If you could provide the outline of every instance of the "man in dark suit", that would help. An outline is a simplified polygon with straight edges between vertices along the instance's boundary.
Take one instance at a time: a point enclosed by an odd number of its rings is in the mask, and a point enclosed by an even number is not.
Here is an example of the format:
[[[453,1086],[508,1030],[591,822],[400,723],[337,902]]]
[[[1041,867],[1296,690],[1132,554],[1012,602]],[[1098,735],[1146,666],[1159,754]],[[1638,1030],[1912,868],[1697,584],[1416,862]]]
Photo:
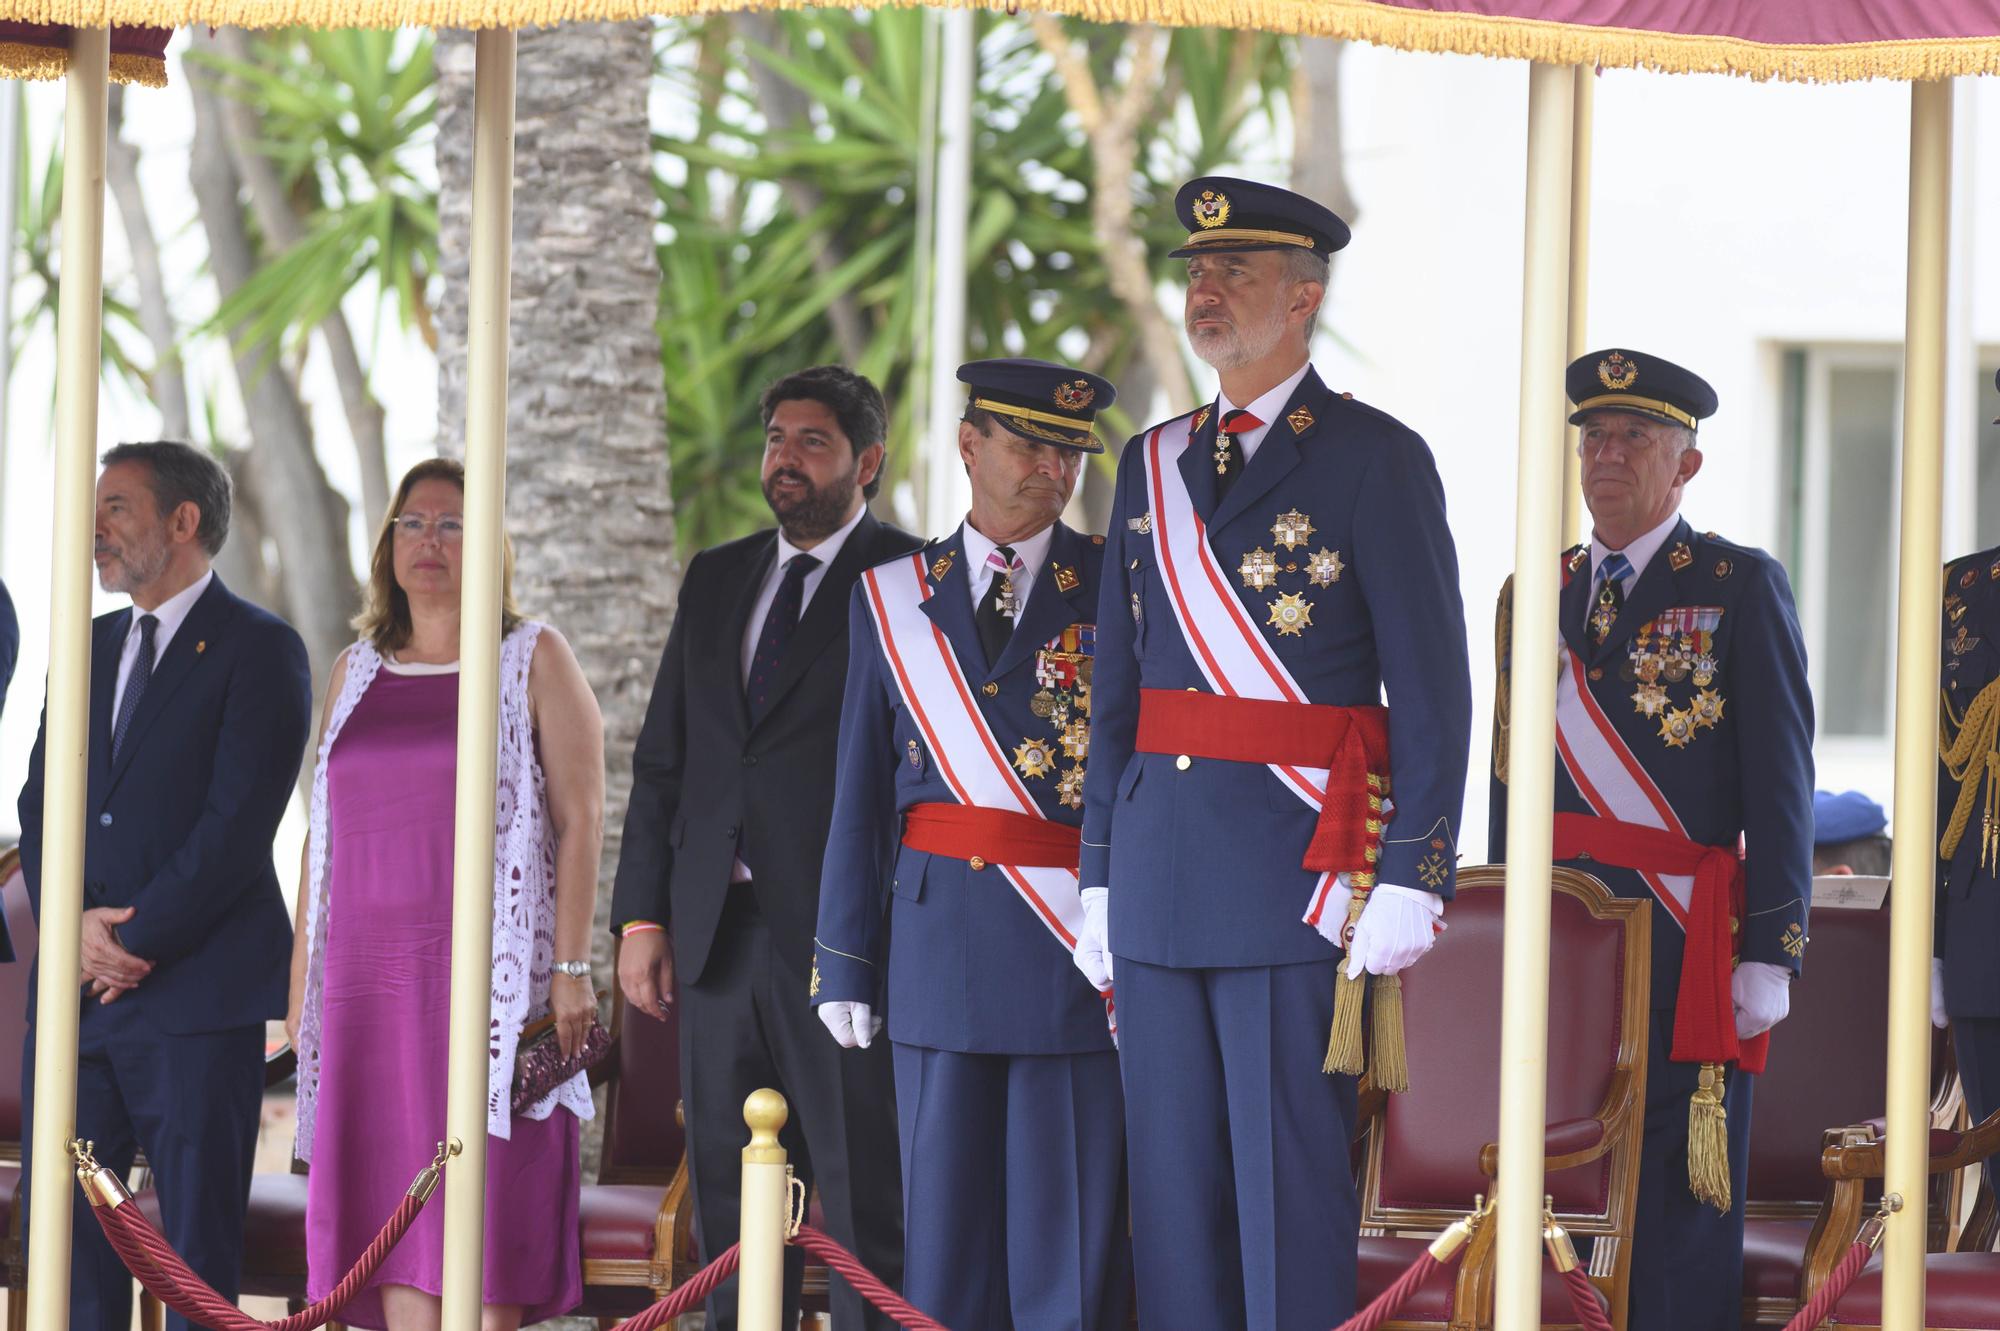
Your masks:
[[[239,1288],[244,1223],[261,1102],[264,1023],[285,1011],[290,929],[272,858],[273,837],[296,780],[310,723],[311,677],[305,646],[289,625],[230,593],[209,568],[229,529],[229,483],[218,463],[183,443],[122,444],[106,453],[97,489],[95,558],[104,589],[131,595],[133,606],[98,618],[93,628],[83,913],[76,1135],[95,1141],[98,1161],[121,1175],[143,1148],[160,1195],[165,1235],[194,1270],[228,1298]],[[72,1331],[127,1331],[132,1279],[81,1204],[74,1209],[70,1314]],[[22,862],[31,901],[40,912],[45,735],[36,742],[19,804]],[[23,1080],[33,1106],[33,998]]]
[[[1711,386],[1691,372],[1649,353],[1612,348],[1581,357],[1567,369],[1593,537],[1545,572],[1561,580],[1553,859],[1599,878],[1618,896],[1653,900],[1650,1053],[1629,1307],[1633,1331],[1734,1331],[1740,1321],[1746,1180],[1754,1088],[1770,1030],[1789,1013],[1789,989],[1805,948],[1812,870],[1813,711],[1802,639],[1785,570],[1770,554],[1697,531],[1679,513],[1685,486],[1702,467],[1696,429],[1719,405]],[[1496,745],[1490,851],[1504,859],[1508,786],[1504,745]],[[1506,697],[1512,652],[1510,582],[1502,597],[1499,696]]]
[[[13,605],[4,583],[0,583],[0,711],[4,711],[5,698],[18,659],[19,639],[19,628]],[[0,914],[0,962],[13,961],[14,955],[4,916]]]
[[[743,1101],[759,1086],[780,1089],[792,1107],[782,1138],[800,1178],[817,1184],[829,1232],[894,1285],[901,1271],[900,1183],[892,1074],[887,1046],[843,1050],[830,1041],[809,1007],[808,992],[821,869],[833,804],[836,749],[848,656],[847,597],[861,570],[920,547],[915,537],[873,519],[864,503],[878,489],[887,427],[885,404],[872,383],[839,366],[820,366],[790,375],[767,388],[760,405],[766,431],[761,487],[780,526],[697,554],[689,565],[634,758],[635,776],[610,916],[621,938],[618,978],[630,1006],[663,1018],[680,982],[682,1079],[691,1178],[703,1259],[725,1250],[737,1238]],[[887,1325],[842,1284],[831,1295],[835,1331]],[[795,1319],[804,1262],[793,1248],[786,1264],[786,1323]],[[734,1327],[734,1300],[726,1295],[709,1300],[710,1326]]]

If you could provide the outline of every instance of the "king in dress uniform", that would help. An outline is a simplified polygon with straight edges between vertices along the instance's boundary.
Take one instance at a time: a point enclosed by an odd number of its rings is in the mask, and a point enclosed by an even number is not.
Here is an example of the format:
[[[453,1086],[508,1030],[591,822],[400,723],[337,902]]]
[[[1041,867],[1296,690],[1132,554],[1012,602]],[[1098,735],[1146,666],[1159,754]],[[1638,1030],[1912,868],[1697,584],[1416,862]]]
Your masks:
[[[1332,252],[1348,241],[1346,224],[1296,193],[1216,176],[1185,185],[1176,199],[1188,268],[1185,323],[1194,350],[1222,373],[1216,401],[1131,439],[1121,459],[1105,555],[1082,864],[1088,924],[1076,957],[1093,981],[1116,979],[1132,1173],[1133,1236],[1142,1326],[1276,1331],[1338,1324],[1354,1307],[1358,1206],[1348,1157],[1356,1078],[1325,1070],[1343,944],[1349,973],[1394,974],[1427,951],[1453,886],[1471,701],[1456,560],[1433,456],[1411,429],[1323,383],[1308,360]]]
[[[1594,539],[1562,556],[1560,622],[1554,860],[1602,879],[1617,895],[1654,901],[1649,1072],[1628,1323],[1636,1331],[1732,1331],[1740,1324],[1744,1200],[1754,1073],[1762,1069],[1768,1031],[1789,1012],[1789,983],[1801,965],[1811,882],[1813,722],[1804,651],[1788,580],[1771,555],[1697,532],[1678,514],[1684,487],[1702,465],[1694,432],[1718,405],[1713,389],[1693,373],[1648,354],[1615,348],[1580,357],[1567,371]],[[1513,655],[1510,580],[1501,597],[1491,842],[1493,860],[1504,859],[1507,782],[1505,701]]]
[[[1086,983],[1069,958],[1083,915],[1077,886],[1078,834],[1092,743],[1095,613],[1103,543],[1059,522],[1087,453],[1100,452],[1091,424],[1115,390],[1098,376],[1037,360],[995,360],[960,367],[972,395],[958,437],[974,495],[968,518],[952,536],[864,573],[851,602],[851,661],[842,715],[836,804],[821,888],[812,994],[821,1018],[843,1045],[872,1043],[886,1018],[895,1069],[905,1185],[905,1296],[957,1331],[1123,1331],[1130,1301],[1122,1110],[1109,992]]]
[[[2000,970],[1992,962],[2000,941],[2000,775],[1992,766],[2000,749],[2000,546],[1954,560],[1944,570],[1942,612],[1941,731],[1935,945],[1933,967],[1933,1020],[1941,1027],[1950,1024],[1960,1075],[1975,1122],[2000,1109]]]

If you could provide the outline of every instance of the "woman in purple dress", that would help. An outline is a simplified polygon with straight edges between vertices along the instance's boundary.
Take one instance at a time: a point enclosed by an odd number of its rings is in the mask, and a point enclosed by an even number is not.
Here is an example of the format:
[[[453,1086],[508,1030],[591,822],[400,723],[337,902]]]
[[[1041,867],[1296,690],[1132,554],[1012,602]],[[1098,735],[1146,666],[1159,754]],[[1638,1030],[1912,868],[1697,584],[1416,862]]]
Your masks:
[[[321,1298],[356,1261],[445,1133],[463,483],[458,462],[431,458],[406,474],[376,543],[360,637],[333,667],[322,724],[296,933],[288,1027],[299,1054],[298,1156],[311,1162],[307,1213],[308,1295]],[[580,1073],[517,1115],[510,1108],[515,1050],[524,1024],[552,1013],[565,1055],[581,1044],[596,1008],[587,959],[601,840],[604,777],[601,715],[568,643],[550,627],[521,619],[512,602],[509,548],[503,589],[486,1215],[482,1331],[506,1331],[565,1312],[581,1298],[578,1220],[580,1121],[592,1115],[588,1084]],[[349,1326],[424,1331],[439,1325],[444,1208],[433,1201],[342,1317]]]

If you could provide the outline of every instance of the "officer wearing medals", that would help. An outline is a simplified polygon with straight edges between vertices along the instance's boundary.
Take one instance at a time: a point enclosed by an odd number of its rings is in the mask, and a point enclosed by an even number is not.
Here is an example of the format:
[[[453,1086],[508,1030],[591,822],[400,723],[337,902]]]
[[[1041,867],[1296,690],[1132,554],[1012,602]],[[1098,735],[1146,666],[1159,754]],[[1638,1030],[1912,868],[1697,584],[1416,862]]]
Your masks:
[[[1694,373],[1645,353],[1613,348],[1580,357],[1566,372],[1594,538],[1563,555],[1560,624],[1554,860],[1602,879],[1619,896],[1653,899],[1652,1002],[1646,1112],[1628,1323],[1635,1331],[1734,1331],[1740,1322],[1745,1181],[1754,1073],[1762,1069],[1767,1032],[1789,1012],[1789,984],[1800,968],[1812,876],[1813,715],[1800,629],[1785,571],[1771,555],[1697,532],[1678,514],[1685,486],[1702,467],[1695,430],[1718,407],[1714,390]],[[1494,861],[1504,858],[1507,788],[1505,703],[1511,654],[1511,579],[1501,598],[1491,846]]]
[[[1328,1057],[1344,946],[1349,989],[1412,964],[1429,949],[1453,886],[1470,719],[1470,690],[1456,557],[1432,453],[1406,425],[1323,384],[1308,351],[1327,286],[1329,254],[1348,243],[1348,226],[1316,202],[1265,184],[1211,176],[1183,186],[1176,200],[1188,277],[1184,322],[1193,350],[1221,373],[1216,400],[1130,440],[1121,459],[1105,556],[1081,876],[1088,919],[1076,959],[1095,984],[1116,981],[1132,1172],[1133,1234],[1141,1326],[1266,1331],[1335,1325],[1354,1311],[1358,1206],[1348,1154],[1360,1060]]]
[[[1058,364],[1018,359],[971,362],[958,371],[971,390],[958,441],[972,487],[972,510],[954,535],[864,574],[851,605],[851,654],[840,736],[838,790],[821,887],[812,1002],[840,1044],[868,1046],[887,1022],[896,1079],[905,1190],[905,1297],[958,1331],[1123,1331],[1131,1305],[1123,1121],[1109,998],[1078,975],[1068,952],[1082,921],[1076,873],[1086,771],[1092,756],[1094,618],[1104,543],[1060,523],[1086,454],[1102,452],[1091,425],[1116,391],[1103,378]]]
[[[1956,559],[1946,566],[1943,580],[1938,855],[1932,989],[1932,1018],[1938,1027],[1950,1026],[1960,1074],[1975,1122],[2000,1109],[2000,969],[1992,964],[2000,936],[2000,777],[1993,766],[2000,747],[2000,546]]]

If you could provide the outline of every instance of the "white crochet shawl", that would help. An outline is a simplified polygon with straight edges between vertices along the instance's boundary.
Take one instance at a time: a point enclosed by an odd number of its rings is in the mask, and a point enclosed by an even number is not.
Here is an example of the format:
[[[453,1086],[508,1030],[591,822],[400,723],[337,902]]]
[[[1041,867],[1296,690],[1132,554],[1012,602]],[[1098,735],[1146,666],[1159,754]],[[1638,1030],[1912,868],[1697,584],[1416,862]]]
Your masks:
[[[548,1011],[554,944],[555,845],[546,814],[546,780],[536,754],[528,693],[529,670],[542,624],[524,621],[504,640],[501,648],[491,1005],[487,1113],[489,1134],[507,1140],[511,1131],[510,1101],[516,1048],[523,1025]],[[328,822],[328,759],[346,721],[383,666],[381,657],[365,639],[348,648],[346,672],[317,753],[312,787],[308,846],[307,975],[298,1042],[296,1156],[309,1161],[314,1140],[321,1051],[329,857]],[[586,1121],[594,1112],[586,1076],[580,1072],[524,1111],[530,1119],[546,1119],[559,1104]]]

